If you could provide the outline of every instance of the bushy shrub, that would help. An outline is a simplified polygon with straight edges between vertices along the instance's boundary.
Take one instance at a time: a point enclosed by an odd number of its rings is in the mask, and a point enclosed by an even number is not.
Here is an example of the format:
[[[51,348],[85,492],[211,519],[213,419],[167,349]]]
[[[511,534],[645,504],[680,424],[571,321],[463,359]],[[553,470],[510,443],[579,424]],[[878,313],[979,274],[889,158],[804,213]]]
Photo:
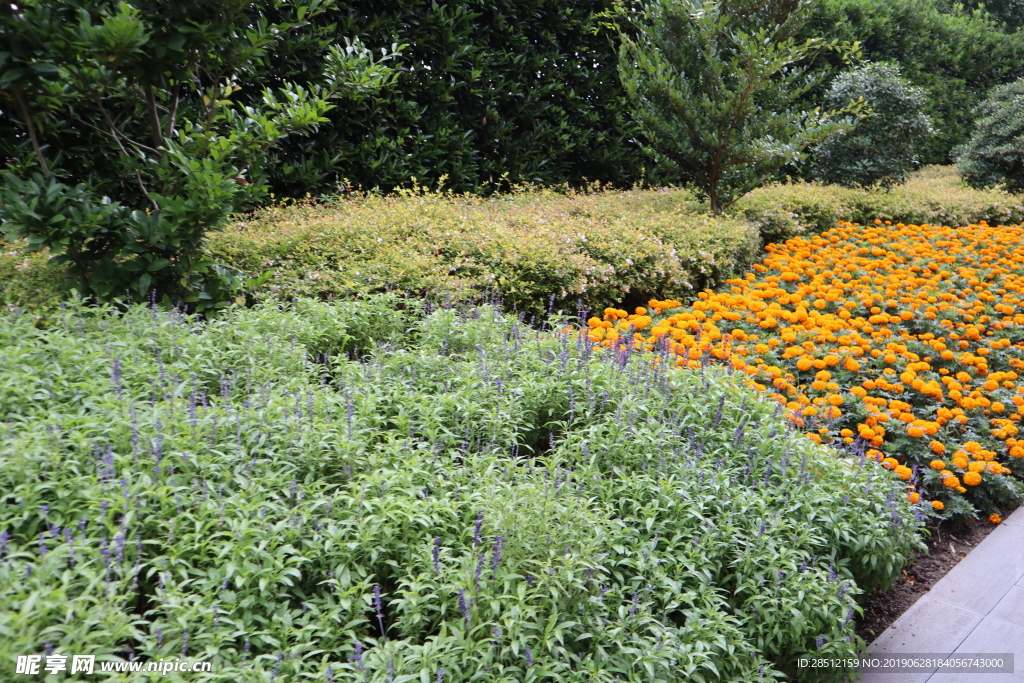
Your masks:
[[[890,192],[858,189],[804,182],[774,184],[760,188],[738,202],[732,212],[761,227],[766,241],[780,241],[808,233],[820,233],[834,228],[838,220],[864,224],[878,220],[909,224],[954,225],[967,225],[984,221],[992,225],[1024,222],[1024,200],[1005,191],[972,189],[961,182],[953,168],[947,167],[927,167],[911,175],[907,183]]]
[[[6,5],[0,16],[0,100],[4,109],[0,150],[6,161],[0,173],[0,237],[6,240],[24,239],[28,250],[48,249],[55,263],[66,263],[80,294],[102,300],[160,298],[204,312],[226,307],[249,283],[222,265],[202,258],[203,238],[234,211],[250,208],[266,192],[262,167],[271,148],[286,136],[311,133],[342,94],[360,96],[388,86],[396,72],[384,63],[396,55],[385,51],[379,59],[357,40],[318,48],[317,83],[308,89],[278,79],[271,88],[259,83],[254,103],[238,104],[239,77],[250,72],[285,35],[298,31],[332,3],[289,4],[287,17],[268,17],[269,6],[242,0],[177,3],[173,13],[158,4],[87,0],[75,3],[44,1]]]
[[[590,340],[611,348],[636,344],[678,356],[677,365],[701,367],[701,356],[715,357],[752,376],[753,385],[787,406],[792,421],[808,430],[810,439],[865,451],[908,482],[910,499],[927,496],[945,517],[959,521],[1019,504],[1024,498],[1024,439],[1017,438],[1024,415],[1024,314],[1020,313],[1024,300],[1024,227],[978,224],[955,229],[924,225],[884,224],[865,227],[844,224],[822,235],[768,246],[769,256],[744,278],[728,280],[729,290],[703,293],[689,310],[676,301],[653,301],[632,315],[616,308],[590,320]]]
[[[811,156],[812,173],[817,181],[851,187],[881,187],[887,189],[906,182],[909,173],[918,166],[920,143],[935,133],[930,121],[922,111],[926,103],[924,89],[912,87],[907,80],[901,77],[898,65],[879,63],[864,65],[841,74],[833,81],[825,99],[825,106],[830,109],[838,109],[854,101],[863,101],[869,109],[856,123],[852,131],[825,141],[815,148]]]
[[[210,250],[218,259],[251,274],[274,270],[268,285],[281,295],[303,295],[330,298],[389,288],[438,296],[497,293],[508,308],[541,316],[548,307],[576,312],[580,301],[585,309],[595,310],[628,297],[641,303],[651,297],[707,287],[754,260],[760,241],[752,227],[734,218],[710,219],[688,192],[679,190],[583,192],[558,193],[548,190],[532,190],[494,197],[408,192],[403,196],[373,197],[270,209],[211,238]]]
[[[975,132],[968,143],[957,149],[957,169],[964,181],[973,187],[986,188],[1001,184],[1008,192],[1019,193],[1024,192],[1024,77],[1016,82],[994,88],[983,103],[978,107]]]
[[[208,659],[212,674],[191,674],[188,680],[394,680],[493,681],[758,680],[836,681],[842,670],[797,669],[794,659],[807,653],[849,658],[862,643],[852,632],[858,593],[889,582],[914,547],[919,519],[878,465],[864,458],[841,458],[790,429],[770,403],[721,369],[677,370],[639,353],[609,353],[578,335],[539,332],[486,308],[423,310],[423,305],[391,296],[338,305],[308,301],[233,311],[211,324],[137,307],[121,317],[70,305],[50,330],[37,331],[25,316],[0,316],[0,410],[8,419],[0,449],[0,621],[9,627],[0,645],[3,659],[46,650],[144,662],[176,657]]]
[[[936,135],[923,142],[920,151],[922,164],[952,164],[951,149],[969,139],[973,130],[974,116],[972,103],[983,100],[986,92],[996,85],[1012,81],[1024,75],[1024,33],[1003,27],[989,13],[974,9],[945,12],[940,6],[955,4],[938,0],[824,0],[815,4],[814,14],[799,37],[861,42],[864,58],[876,62],[891,62],[899,64],[902,76],[916,87],[924,88],[928,97],[924,112],[936,126]],[[827,89],[823,87],[810,92],[805,100],[808,107],[818,106]],[[837,71],[845,66],[837,59],[826,54],[830,68]]]

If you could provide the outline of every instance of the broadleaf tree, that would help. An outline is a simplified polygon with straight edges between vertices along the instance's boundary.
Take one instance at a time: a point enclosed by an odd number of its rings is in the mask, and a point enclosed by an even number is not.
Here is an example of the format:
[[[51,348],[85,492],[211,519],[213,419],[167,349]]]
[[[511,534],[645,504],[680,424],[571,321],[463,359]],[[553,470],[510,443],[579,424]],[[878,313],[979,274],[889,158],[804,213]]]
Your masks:
[[[0,108],[19,132],[0,141],[0,154],[9,160],[0,175],[0,237],[27,240],[29,250],[48,248],[56,260],[66,262],[81,294],[95,299],[160,297],[198,311],[222,308],[238,297],[245,283],[240,274],[203,258],[204,234],[221,227],[230,213],[251,207],[267,191],[262,166],[272,147],[285,137],[314,131],[340,96],[360,97],[389,85],[397,72],[388,64],[402,48],[395,44],[376,55],[356,39],[324,47],[317,82],[304,87],[284,81],[272,89],[247,84],[246,76],[269,61],[272,47],[285,36],[304,30],[312,18],[327,10],[335,0],[130,0],[24,0],[0,4]]]
[[[784,164],[803,158],[806,147],[848,130],[851,122],[841,115],[857,112],[858,104],[834,112],[803,111],[794,103],[822,78],[808,67],[816,54],[826,49],[838,51],[847,61],[855,58],[860,47],[855,43],[826,42],[814,39],[799,42],[793,38],[809,17],[816,0],[723,0],[714,3],[697,0],[652,0],[625,14],[638,27],[634,37],[620,33],[619,70],[635,119],[643,133],[645,150],[708,200],[711,212],[717,215],[742,196],[762,184]]]

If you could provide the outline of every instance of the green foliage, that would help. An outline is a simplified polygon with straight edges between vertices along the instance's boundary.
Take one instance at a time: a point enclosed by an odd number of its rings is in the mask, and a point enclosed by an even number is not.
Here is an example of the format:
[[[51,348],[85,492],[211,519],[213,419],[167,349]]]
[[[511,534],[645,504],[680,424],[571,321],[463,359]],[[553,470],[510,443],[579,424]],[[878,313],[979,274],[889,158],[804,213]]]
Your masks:
[[[633,21],[639,28],[636,39],[621,34],[619,73],[633,107],[634,117],[649,143],[648,151],[680,173],[685,181],[709,199],[712,213],[717,214],[763,182],[786,163],[802,158],[804,148],[845,130],[844,125],[830,120],[828,114],[797,112],[791,105],[813,85],[806,68],[806,60],[824,46],[834,48],[847,58],[853,53],[852,48],[821,44],[817,38],[799,42],[793,38],[807,19],[814,1],[752,3],[742,0],[714,3],[695,0],[657,0],[644,6]]]
[[[300,35],[285,38],[267,63],[254,72],[249,83],[267,83],[282,79],[310,85],[316,83],[319,47],[341,35],[359,35],[366,44],[407,43],[394,87],[325,114],[329,120],[312,136],[284,140],[268,169],[273,191],[281,196],[334,193],[340,187],[378,188],[385,193],[409,185],[411,177],[432,186],[442,177],[455,192],[507,191],[510,182],[582,186],[596,180],[627,187],[644,178],[644,160],[633,140],[635,134],[616,75],[616,54],[606,35],[593,33],[593,17],[610,7],[613,0],[501,0],[485,3],[456,0],[408,0],[390,3],[356,0],[325,11]]]
[[[913,86],[923,88],[927,97],[924,112],[934,124],[937,134],[922,144],[919,153],[923,164],[952,164],[951,150],[971,137],[974,121],[973,104],[981,101],[992,87],[1024,76],[1024,33],[1005,29],[987,12],[961,8],[957,10],[940,0],[908,0],[902,3],[883,0],[822,0],[799,35],[799,39],[818,38],[823,40],[860,41],[864,58],[873,62],[891,62],[900,65],[901,73]],[[811,109],[820,104],[825,95],[826,85],[809,92],[802,102]],[[837,70],[843,65],[834,57],[828,57],[830,69]],[[945,5],[951,12],[940,11]]]
[[[765,241],[782,241],[795,236],[810,233],[820,233],[835,227],[839,220],[862,224],[887,220],[894,223],[963,226],[985,221],[992,225],[1024,223],[1024,204],[1019,197],[997,190],[980,191],[963,185],[952,167],[927,167],[921,171],[912,174],[906,184],[890,191],[856,189],[802,182],[764,186],[734,205],[731,214],[743,217],[759,228]]]
[[[119,317],[107,309],[69,306],[49,330],[36,330],[26,316],[0,316],[0,408],[7,417],[0,473],[0,658],[41,651],[45,645],[110,661],[130,653],[144,661],[177,656],[211,661],[212,674],[189,674],[188,681],[323,680],[330,669],[338,680],[418,680],[471,681],[675,681],[838,680],[845,672],[794,667],[801,655],[852,656],[862,641],[852,633],[857,594],[889,582],[917,545],[917,523],[898,483],[865,458],[840,458],[790,429],[771,405],[721,370],[685,371],[651,363],[650,356],[605,353],[578,337],[541,333],[486,308],[423,310],[423,304],[390,296],[338,305],[307,301],[232,310],[210,323],[138,307]]]
[[[870,111],[856,121],[853,130],[824,142],[813,149],[811,165],[814,178],[821,182],[852,187],[866,187],[879,186],[885,189],[904,183],[919,163],[918,150],[922,142],[934,134],[930,120],[922,111],[927,102],[923,89],[913,87],[900,76],[899,66],[894,64],[866,64],[842,74],[834,80],[825,99],[825,106],[834,110],[852,101],[863,101]]]
[[[0,92],[11,111],[0,151],[14,161],[1,175],[0,214],[4,239],[26,239],[29,250],[48,248],[57,259],[68,262],[82,294],[106,300],[116,297],[144,299],[153,293],[201,311],[225,307],[244,285],[236,274],[201,257],[205,233],[219,228],[229,213],[252,206],[267,190],[260,164],[270,148],[282,138],[315,130],[340,94],[370,92],[391,83],[395,72],[383,63],[395,55],[387,52],[377,59],[358,41],[324,48],[315,85],[304,87],[288,82],[254,90],[250,103],[231,101],[244,87],[238,81],[266,59],[282,35],[301,29],[309,18],[325,10],[331,2],[297,5],[277,2],[258,4],[241,0],[134,4],[106,0],[42,1],[6,6],[0,20]],[[289,16],[271,24],[266,15],[267,10],[287,11]]]
[[[987,188],[1000,185],[1010,192],[1017,193],[1024,192],[1024,77],[1015,82],[994,88],[983,103],[978,107],[976,129],[969,142],[957,149],[957,169],[966,183],[977,188]]]
[[[513,194],[491,197],[414,192],[392,197],[366,197],[267,209],[247,222],[235,225],[210,239],[210,250],[217,259],[248,273],[274,272],[267,286],[281,296],[305,295],[332,298],[388,289],[440,297],[497,294],[508,308],[540,316],[552,307],[575,313],[579,306],[594,311],[626,300],[642,306],[652,297],[664,297],[713,285],[753,261],[760,243],[757,233],[740,220],[708,217],[689,192],[677,190],[555,193],[549,190],[523,190]]]

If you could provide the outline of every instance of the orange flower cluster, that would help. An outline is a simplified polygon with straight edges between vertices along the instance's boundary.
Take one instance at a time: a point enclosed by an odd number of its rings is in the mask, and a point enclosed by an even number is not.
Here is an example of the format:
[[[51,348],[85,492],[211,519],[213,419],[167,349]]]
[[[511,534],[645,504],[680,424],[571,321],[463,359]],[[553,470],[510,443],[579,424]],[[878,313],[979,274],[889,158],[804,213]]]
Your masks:
[[[630,344],[675,357],[677,366],[697,367],[713,358],[749,375],[749,383],[787,405],[789,418],[817,442],[860,449],[909,484],[914,503],[919,489],[933,499],[930,508],[963,514],[972,508],[948,503],[959,497],[985,510],[1020,499],[1020,487],[1009,474],[1024,474],[1024,438],[1017,439],[1024,402],[1024,228],[978,224],[960,228],[877,223],[869,227],[845,223],[821,235],[767,246],[768,256],[743,278],[728,280],[725,292],[702,292],[689,309],[674,301],[652,301],[632,314],[611,307],[589,321],[589,339],[606,347]]]

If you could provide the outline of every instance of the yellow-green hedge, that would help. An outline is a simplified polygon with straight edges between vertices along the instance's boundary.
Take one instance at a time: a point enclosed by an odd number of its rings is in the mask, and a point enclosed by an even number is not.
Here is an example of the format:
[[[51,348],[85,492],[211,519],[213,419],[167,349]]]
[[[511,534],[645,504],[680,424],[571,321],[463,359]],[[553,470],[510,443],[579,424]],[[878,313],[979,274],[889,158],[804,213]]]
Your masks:
[[[1024,223],[1024,196],[1014,195],[998,190],[978,191],[963,185],[952,166],[931,166],[914,173],[906,184],[891,191],[877,190],[859,190],[814,183],[775,184],[760,188],[736,203],[731,212],[734,216],[745,218],[759,228],[766,242],[781,241],[800,234],[821,232],[835,227],[838,221],[866,224],[878,220],[917,225],[926,224],[953,226],[968,225],[984,221],[992,225]]]
[[[462,294],[497,292],[506,305],[536,313],[546,308],[552,296],[564,308],[574,311],[578,299],[590,310],[627,300],[674,294],[710,285],[753,260],[761,243],[755,230],[739,218],[712,219],[700,213],[700,206],[683,190],[644,190],[562,194],[546,190],[529,190],[492,198],[424,193],[339,200],[333,203],[308,203],[270,208],[209,238],[209,249],[215,258],[254,274],[273,268],[270,288],[284,295],[312,295],[328,299],[386,288],[415,293]]]
[[[736,204],[729,216],[712,220],[688,191],[668,189],[568,193],[531,189],[491,198],[414,192],[388,197],[362,197],[270,207],[210,235],[207,247],[214,258],[254,275],[270,269],[275,274],[265,287],[282,295],[312,295],[331,300],[385,289],[443,296],[497,292],[508,306],[538,314],[554,296],[556,308],[574,310],[577,299],[592,311],[608,305],[630,305],[654,298],[678,297],[694,289],[713,285],[756,258],[760,237],[765,243],[829,229],[839,220],[867,223],[876,219],[913,224],[967,225],[984,220],[993,225],[1024,222],[1024,199],[998,190],[978,191],[962,186],[951,167],[928,167],[895,191],[863,191],[809,183],[779,184],[761,188]],[[0,243],[0,303],[43,314],[59,306],[64,279],[61,268],[46,263],[46,253],[26,253],[21,245]]]
[[[8,243],[0,240],[0,307],[16,307],[36,316],[44,316],[58,309],[70,285],[63,266],[49,263],[49,251],[37,252],[26,251],[24,242]]]

